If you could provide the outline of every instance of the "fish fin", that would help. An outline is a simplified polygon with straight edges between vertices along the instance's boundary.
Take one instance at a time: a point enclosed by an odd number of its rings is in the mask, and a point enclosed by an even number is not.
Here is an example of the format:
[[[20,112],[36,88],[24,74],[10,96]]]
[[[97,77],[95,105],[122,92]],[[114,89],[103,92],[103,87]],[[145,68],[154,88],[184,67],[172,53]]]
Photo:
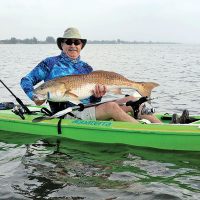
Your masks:
[[[122,95],[122,92],[120,88],[116,88],[109,90],[116,95],[120,95],[118,94]]]
[[[134,90],[133,94],[130,95],[134,97],[137,98],[141,98],[142,97],[138,91]]]
[[[93,73],[106,72],[105,70],[96,70],[91,73]]]
[[[141,86],[137,91],[143,96],[148,96],[148,98],[151,94],[151,92],[155,87],[159,86],[159,84],[154,82],[140,82]]]
[[[77,105],[81,103],[81,101],[79,100],[77,95],[68,91],[67,93],[66,91],[67,96],[69,97],[68,100],[69,101],[74,104]]]

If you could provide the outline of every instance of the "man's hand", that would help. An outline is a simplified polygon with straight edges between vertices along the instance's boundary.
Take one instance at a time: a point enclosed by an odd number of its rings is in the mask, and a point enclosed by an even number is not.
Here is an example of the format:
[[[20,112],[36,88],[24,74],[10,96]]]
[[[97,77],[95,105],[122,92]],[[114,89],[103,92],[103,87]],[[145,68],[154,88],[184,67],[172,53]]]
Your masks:
[[[32,99],[37,106],[39,106],[43,104],[46,100],[39,100],[39,97],[38,99],[37,95],[34,94]]]
[[[105,95],[107,91],[107,90],[106,86],[97,84],[95,87],[95,89],[93,91],[94,96],[97,98],[99,98]]]
[[[34,103],[38,106],[42,105],[45,101],[46,100],[34,100]]]

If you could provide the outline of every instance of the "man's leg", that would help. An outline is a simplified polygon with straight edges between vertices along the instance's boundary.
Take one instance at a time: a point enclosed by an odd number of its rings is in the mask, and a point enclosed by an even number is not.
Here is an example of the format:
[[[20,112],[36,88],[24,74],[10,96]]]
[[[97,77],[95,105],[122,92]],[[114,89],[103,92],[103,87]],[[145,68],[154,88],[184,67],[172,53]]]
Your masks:
[[[141,110],[141,107],[140,110],[139,115],[141,119],[146,119],[150,121],[152,123],[162,123],[161,121],[152,114],[146,115],[148,114],[142,115],[140,114]],[[129,101],[136,101],[137,99],[133,96],[127,96],[129,97],[125,97],[116,101],[116,103],[125,103]],[[121,106],[122,109],[126,112],[133,112],[132,107],[130,106]]]
[[[100,110],[97,111],[97,108],[100,106],[96,107],[96,116],[102,118],[100,120],[104,120],[112,118],[117,121],[125,121],[132,122],[130,121],[130,117],[135,120],[134,121],[134,122],[138,121],[132,117],[126,113],[131,112],[133,112],[132,108],[133,107],[124,105],[125,106],[120,106],[118,105],[119,108],[115,108],[117,109],[121,108],[124,111],[126,115],[122,115],[122,112],[118,111],[114,109],[114,110],[109,107],[109,106]],[[141,120],[142,119],[146,119],[150,121],[152,123],[162,123],[161,121],[152,114],[153,115],[140,115]],[[133,96],[127,96],[129,97],[125,97],[114,102],[110,102],[110,103],[121,104],[125,103],[129,101],[136,101],[137,99]],[[116,119],[110,115],[113,115],[113,111],[115,116],[116,114],[117,116],[117,118],[122,118],[122,120]],[[104,103],[106,104],[99,105],[102,106],[109,103]],[[108,112],[104,114],[103,112]],[[108,118],[103,118],[106,117],[107,117],[108,115]],[[98,120],[98,118],[96,119]],[[104,110],[105,109],[107,110]]]
[[[125,112],[117,103],[113,102],[107,102],[109,103],[102,104],[96,107],[96,119],[99,120],[105,120],[114,119],[116,121],[123,121],[137,123],[139,122]]]
[[[146,119],[150,121],[152,123],[164,123],[158,119],[155,115],[151,114],[147,115],[140,115],[141,120],[142,119]]]

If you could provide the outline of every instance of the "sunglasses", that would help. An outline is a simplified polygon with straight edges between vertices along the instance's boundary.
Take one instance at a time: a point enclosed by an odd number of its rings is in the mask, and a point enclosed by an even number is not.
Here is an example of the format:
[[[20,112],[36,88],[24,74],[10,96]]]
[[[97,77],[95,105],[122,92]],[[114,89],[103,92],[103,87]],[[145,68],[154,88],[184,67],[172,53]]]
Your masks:
[[[74,44],[76,46],[80,45],[82,43],[80,39],[74,39],[76,40],[69,39],[63,42],[66,43],[64,44],[70,45]]]

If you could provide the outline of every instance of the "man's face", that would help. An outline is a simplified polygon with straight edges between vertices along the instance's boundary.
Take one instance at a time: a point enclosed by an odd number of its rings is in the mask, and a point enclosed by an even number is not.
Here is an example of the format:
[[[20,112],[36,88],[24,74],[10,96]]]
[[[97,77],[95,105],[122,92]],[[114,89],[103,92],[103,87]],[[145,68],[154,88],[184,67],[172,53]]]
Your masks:
[[[79,57],[81,50],[83,44],[82,43],[80,39],[65,39],[62,43],[61,45],[64,53],[68,55],[70,58],[75,59]]]

